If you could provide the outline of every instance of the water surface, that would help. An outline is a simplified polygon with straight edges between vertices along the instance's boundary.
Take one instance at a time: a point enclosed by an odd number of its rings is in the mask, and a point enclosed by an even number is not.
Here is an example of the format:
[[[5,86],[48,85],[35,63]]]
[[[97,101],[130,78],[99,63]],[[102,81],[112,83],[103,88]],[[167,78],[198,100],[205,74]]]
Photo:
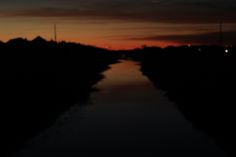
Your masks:
[[[56,124],[29,142],[25,149],[17,153],[16,156],[21,157],[61,157],[96,156],[100,155],[107,156],[160,156],[171,157],[175,156],[188,157],[197,157],[224,156],[217,146],[203,133],[195,129],[184,117],[177,109],[173,103],[169,101],[167,97],[164,96],[164,92],[156,89],[148,79],[140,71],[140,67],[136,62],[128,61],[122,61],[119,63],[112,65],[110,69],[104,73],[105,77],[96,87],[100,90],[93,94],[91,98],[92,103],[83,107],[75,106],[59,118]]]

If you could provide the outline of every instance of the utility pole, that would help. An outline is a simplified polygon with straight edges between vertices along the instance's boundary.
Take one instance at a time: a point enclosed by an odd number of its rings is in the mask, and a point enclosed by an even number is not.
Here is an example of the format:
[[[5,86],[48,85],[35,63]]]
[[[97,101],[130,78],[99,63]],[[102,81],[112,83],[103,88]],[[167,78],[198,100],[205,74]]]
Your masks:
[[[223,46],[223,25],[222,21],[220,21],[219,28],[219,42],[220,46]]]
[[[54,41],[57,42],[57,27],[55,23],[54,26]]]

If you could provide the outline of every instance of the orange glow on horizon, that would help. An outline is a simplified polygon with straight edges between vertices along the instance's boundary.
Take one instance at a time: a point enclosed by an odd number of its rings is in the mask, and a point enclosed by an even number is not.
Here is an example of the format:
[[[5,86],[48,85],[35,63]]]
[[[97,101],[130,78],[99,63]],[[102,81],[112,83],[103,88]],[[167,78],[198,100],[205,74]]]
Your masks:
[[[194,40],[187,43],[188,39],[188,35],[190,35],[190,40],[195,35],[205,33],[200,31],[196,31],[199,27],[206,28],[210,30],[215,28],[215,25],[202,25],[201,27],[198,25],[180,25],[176,24],[152,23],[144,22],[138,23],[132,22],[128,22],[104,21],[98,21],[86,20],[76,21],[62,20],[47,18],[2,18],[0,28],[0,41],[6,42],[11,39],[18,38],[18,37],[25,38],[31,40],[38,36],[40,36],[48,40],[54,40],[54,24],[57,23],[57,41],[62,41],[79,43],[108,49],[113,50],[124,50],[138,48],[145,46],[157,46],[163,48],[169,46],[176,46],[192,44],[194,45]],[[204,37],[198,36],[197,37],[204,40],[205,35]],[[233,25],[227,28],[234,28]],[[158,38],[159,37],[164,37],[165,38]],[[217,41],[214,38],[213,41]]]
[[[93,46],[107,49],[112,50],[128,50],[138,48],[140,48],[144,46],[155,46],[163,48],[169,46],[177,46],[182,44],[174,42],[155,41],[134,40],[116,40],[102,39],[83,39],[69,38],[67,39],[59,39],[58,42],[64,41],[68,42],[81,43],[79,44],[89,45]],[[3,40],[0,40],[1,41],[6,42],[12,39],[17,38],[25,38],[28,40],[32,40],[38,36],[30,35],[28,36],[16,36],[11,38],[7,37],[2,37]],[[42,36],[40,37],[44,38],[49,41],[54,39],[52,37]]]
[[[164,48],[168,46],[178,46],[182,44],[167,42],[163,42],[159,41],[161,42],[155,41],[157,42],[143,41],[134,42],[132,41],[126,41],[126,43],[119,44],[115,43],[111,43],[106,45],[104,44],[98,45],[100,44],[94,44],[98,46],[96,47],[100,47],[112,50],[128,50],[138,48],[140,48],[144,46],[152,47],[153,46]]]

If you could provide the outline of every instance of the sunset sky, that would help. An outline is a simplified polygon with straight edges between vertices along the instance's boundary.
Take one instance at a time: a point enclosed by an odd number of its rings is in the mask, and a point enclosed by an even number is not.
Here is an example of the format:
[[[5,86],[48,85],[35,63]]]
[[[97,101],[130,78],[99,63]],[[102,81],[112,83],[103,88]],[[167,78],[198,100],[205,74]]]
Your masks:
[[[0,0],[0,40],[5,41],[17,37],[23,37],[31,39],[39,35],[49,40],[53,38],[53,23],[57,24],[58,30],[58,36],[59,40],[71,41],[76,42],[114,49],[125,49],[137,47],[144,45],[152,45],[161,46],[185,44],[216,44],[219,40],[219,23],[223,20],[224,40],[225,44],[236,44],[236,0],[144,0],[42,0],[38,1],[34,0]]]

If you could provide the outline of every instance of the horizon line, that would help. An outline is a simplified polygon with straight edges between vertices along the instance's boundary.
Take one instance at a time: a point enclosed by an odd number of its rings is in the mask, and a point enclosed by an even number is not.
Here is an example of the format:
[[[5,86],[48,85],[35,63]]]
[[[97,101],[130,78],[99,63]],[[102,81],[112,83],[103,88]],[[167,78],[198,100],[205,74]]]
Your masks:
[[[13,40],[22,39],[27,41],[30,42],[34,41],[35,39],[40,38],[46,41],[47,42],[52,42],[57,43],[59,44],[64,42],[65,43],[77,44],[80,45],[93,47],[97,48],[104,49],[112,51],[126,51],[138,49],[149,48],[154,48],[152,47],[160,48],[164,49],[170,47],[193,47],[210,46],[227,47],[235,47],[236,45],[236,44],[227,44],[223,45],[217,44],[180,44],[180,43],[176,45],[166,45],[168,46],[152,45],[145,44],[132,48],[114,49],[108,46],[109,47],[104,46],[100,46],[89,44],[73,41],[59,40],[55,41],[54,39],[47,39],[39,35],[31,39],[29,39],[26,37],[14,37],[5,41],[5,42],[0,39],[0,43],[4,43],[5,44]]]

